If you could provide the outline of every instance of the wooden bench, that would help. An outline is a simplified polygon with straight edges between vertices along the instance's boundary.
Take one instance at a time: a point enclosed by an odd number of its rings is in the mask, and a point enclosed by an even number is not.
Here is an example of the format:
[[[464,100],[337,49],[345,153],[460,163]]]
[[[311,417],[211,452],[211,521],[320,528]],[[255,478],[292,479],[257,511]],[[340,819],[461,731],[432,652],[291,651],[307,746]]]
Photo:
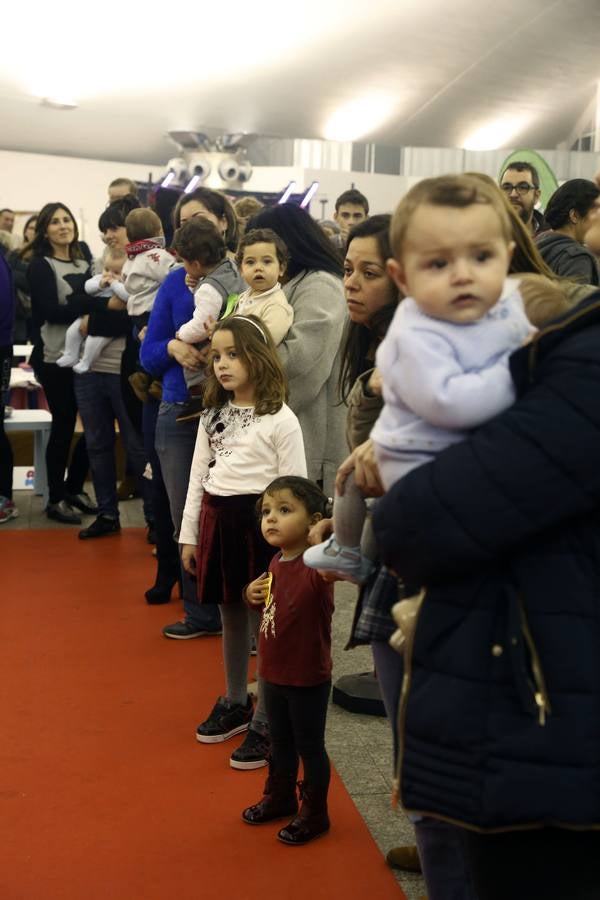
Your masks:
[[[27,409],[15,409],[10,417],[4,420],[4,427],[6,432],[30,431],[34,433],[34,457],[33,464],[35,473],[34,478],[34,492],[43,497],[46,504],[48,497],[47,472],[46,468],[45,453],[50,433],[52,417],[49,411],[42,409],[31,410]]]

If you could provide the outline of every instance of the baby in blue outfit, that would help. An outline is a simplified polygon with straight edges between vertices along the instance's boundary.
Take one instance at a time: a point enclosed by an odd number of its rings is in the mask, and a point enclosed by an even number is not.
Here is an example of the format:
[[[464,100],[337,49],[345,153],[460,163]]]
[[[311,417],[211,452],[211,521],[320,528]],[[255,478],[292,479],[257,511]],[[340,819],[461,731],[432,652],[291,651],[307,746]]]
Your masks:
[[[394,257],[388,261],[388,272],[406,298],[400,302],[388,331],[377,352],[376,363],[383,382],[384,407],[371,433],[382,482],[386,488],[453,442],[463,440],[465,433],[504,411],[516,399],[508,363],[510,354],[530,339],[536,330],[526,316],[518,279],[506,278],[514,248],[512,221],[504,199],[494,186],[469,176],[445,176],[421,181],[403,198],[392,219],[391,240]],[[360,584],[371,573],[374,548],[370,544],[365,499],[350,475],[334,505],[334,534],[329,540],[305,551],[305,564]]]

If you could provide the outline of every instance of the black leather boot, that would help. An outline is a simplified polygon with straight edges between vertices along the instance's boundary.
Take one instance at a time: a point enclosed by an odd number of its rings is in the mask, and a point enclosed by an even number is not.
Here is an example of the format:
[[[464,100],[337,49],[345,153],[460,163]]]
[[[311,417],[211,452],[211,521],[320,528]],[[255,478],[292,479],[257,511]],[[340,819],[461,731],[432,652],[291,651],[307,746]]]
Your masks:
[[[146,602],[150,605],[166,604],[170,601],[173,588],[179,583],[179,596],[182,594],[180,566],[174,567],[170,565],[163,565],[159,562],[155,584],[148,590],[145,593]]]
[[[277,836],[279,840],[288,845],[302,845],[327,832],[330,826],[327,807],[327,800],[328,786],[311,785],[305,781],[298,784],[300,790],[301,806],[295,818],[285,827],[278,832]]]
[[[298,801],[296,791],[296,775],[278,775],[273,772],[270,763],[270,772],[265,784],[263,797],[258,803],[245,809],[242,813],[242,818],[246,823],[255,825],[265,823],[275,819],[287,817],[296,813],[298,809]]]

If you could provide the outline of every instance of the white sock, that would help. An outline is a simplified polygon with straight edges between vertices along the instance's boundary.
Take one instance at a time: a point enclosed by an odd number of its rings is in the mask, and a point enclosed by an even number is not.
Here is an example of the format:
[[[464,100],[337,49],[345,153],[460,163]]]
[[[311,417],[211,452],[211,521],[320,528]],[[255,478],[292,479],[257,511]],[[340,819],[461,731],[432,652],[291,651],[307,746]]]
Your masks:
[[[73,371],[78,374],[85,373],[89,371],[89,364],[85,359],[81,359],[77,364],[73,366]]]

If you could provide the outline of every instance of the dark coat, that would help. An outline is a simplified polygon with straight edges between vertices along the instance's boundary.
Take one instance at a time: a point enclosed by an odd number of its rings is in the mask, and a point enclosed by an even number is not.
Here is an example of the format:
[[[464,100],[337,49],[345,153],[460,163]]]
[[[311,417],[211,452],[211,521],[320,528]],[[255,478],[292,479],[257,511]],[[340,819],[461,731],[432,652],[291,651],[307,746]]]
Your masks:
[[[600,274],[596,258],[588,249],[571,237],[554,231],[547,231],[537,237],[535,243],[546,264],[551,268],[553,272],[561,277],[571,279],[583,284],[596,286],[600,285]]]
[[[600,827],[600,295],[598,291],[510,358],[518,398],[513,407],[395,484],[377,506],[374,517],[375,534],[385,562],[409,583],[427,586],[407,664],[410,671],[401,709],[401,798],[406,809],[482,829],[556,824]]]

